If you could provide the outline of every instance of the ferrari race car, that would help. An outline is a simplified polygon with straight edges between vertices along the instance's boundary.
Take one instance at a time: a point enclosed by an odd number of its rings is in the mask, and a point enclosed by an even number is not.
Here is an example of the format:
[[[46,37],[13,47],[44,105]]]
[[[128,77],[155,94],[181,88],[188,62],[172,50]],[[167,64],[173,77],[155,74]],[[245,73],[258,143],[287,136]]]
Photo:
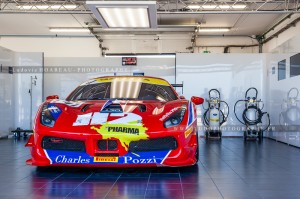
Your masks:
[[[80,85],[64,100],[59,100],[57,96],[49,96],[45,102],[41,105],[37,113],[33,130],[34,134],[29,139],[26,146],[31,148],[31,158],[25,162],[30,165],[44,166],[124,167],[159,166],[186,166],[196,164],[198,159],[198,145],[196,111],[195,105],[203,103],[203,99],[199,97],[192,97],[190,101],[179,96],[168,82],[160,78],[131,76],[113,76],[111,77],[101,77],[90,80]]]

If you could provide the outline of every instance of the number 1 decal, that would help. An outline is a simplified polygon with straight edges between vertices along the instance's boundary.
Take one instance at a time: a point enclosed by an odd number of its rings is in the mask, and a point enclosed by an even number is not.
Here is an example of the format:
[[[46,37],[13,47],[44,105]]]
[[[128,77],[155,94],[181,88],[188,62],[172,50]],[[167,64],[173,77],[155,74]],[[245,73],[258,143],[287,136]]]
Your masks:
[[[134,113],[106,113],[94,112],[96,113],[91,113],[80,115],[78,115],[76,120],[73,124],[73,126],[77,126],[94,125],[101,125],[106,123],[113,124],[127,124],[133,122],[134,122],[137,124],[141,124],[142,117],[141,116]],[[120,118],[108,121],[108,117],[110,116],[111,117],[120,117]]]

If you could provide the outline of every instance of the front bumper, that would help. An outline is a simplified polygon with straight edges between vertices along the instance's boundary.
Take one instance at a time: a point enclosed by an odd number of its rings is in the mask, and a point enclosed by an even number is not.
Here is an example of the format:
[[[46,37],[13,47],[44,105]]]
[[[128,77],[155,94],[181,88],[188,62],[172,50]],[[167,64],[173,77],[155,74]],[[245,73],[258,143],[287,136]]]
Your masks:
[[[122,151],[120,142],[116,149],[110,150],[99,150],[101,147],[97,141],[102,140],[97,136],[85,136],[85,140],[81,137],[75,138],[77,137],[72,136],[72,140],[84,143],[85,148],[83,149],[77,146],[75,147],[72,145],[71,149],[62,147],[51,147],[48,142],[45,144],[44,138],[50,136],[42,136],[35,133],[35,134],[31,136],[26,146],[31,147],[31,152],[32,158],[26,161],[27,165],[42,166],[65,166],[88,167],[142,167],[146,166],[149,167],[178,166],[188,166],[196,164],[197,161],[195,157],[197,146],[195,142],[195,138],[186,139],[182,141],[181,136],[156,138],[147,140],[134,141],[129,144],[126,152]],[[66,136],[62,141],[68,140],[70,136]],[[66,143],[70,146],[70,142],[64,142]],[[61,139],[61,133],[59,137]],[[161,141],[166,141],[165,143]]]

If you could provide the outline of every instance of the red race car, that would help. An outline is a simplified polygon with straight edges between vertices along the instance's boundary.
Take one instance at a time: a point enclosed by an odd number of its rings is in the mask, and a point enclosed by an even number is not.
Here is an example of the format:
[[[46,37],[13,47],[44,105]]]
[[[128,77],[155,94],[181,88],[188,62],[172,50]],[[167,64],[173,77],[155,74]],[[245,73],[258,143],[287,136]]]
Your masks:
[[[49,96],[39,109],[35,119],[34,132],[30,137],[26,146],[30,147],[32,158],[25,162],[30,165],[41,166],[54,166],[115,167],[166,166],[185,166],[197,164],[198,158],[198,143],[196,113],[195,105],[203,103],[203,99],[199,97],[194,97],[189,101],[179,96],[168,82],[159,78],[135,76],[114,76],[110,77],[101,77],[90,80],[80,85],[64,100],[59,100],[57,96]]]

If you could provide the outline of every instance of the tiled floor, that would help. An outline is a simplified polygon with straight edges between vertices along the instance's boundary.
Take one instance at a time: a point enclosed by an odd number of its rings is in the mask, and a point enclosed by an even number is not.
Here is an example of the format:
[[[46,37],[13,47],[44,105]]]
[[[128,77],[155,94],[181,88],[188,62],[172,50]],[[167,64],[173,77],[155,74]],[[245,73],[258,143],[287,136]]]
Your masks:
[[[300,149],[276,142],[265,138],[262,143],[254,142],[244,143],[242,138],[225,138],[221,141],[208,141],[200,139],[200,161],[198,166],[187,168],[163,168],[141,169],[91,169],[61,168],[39,169],[25,165],[25,160],[29,158],[29,150],[24,147],[25,140],[14,141],[14,139],[0,140],[0,199],[72,199],[114,198],[118,199],[155,198],[161,199],[168,198],[175,199],[179,198],[190,199],[207,198],[211,199],[215,198],[244,199],[266,198],[275,199],[300,198]]]

